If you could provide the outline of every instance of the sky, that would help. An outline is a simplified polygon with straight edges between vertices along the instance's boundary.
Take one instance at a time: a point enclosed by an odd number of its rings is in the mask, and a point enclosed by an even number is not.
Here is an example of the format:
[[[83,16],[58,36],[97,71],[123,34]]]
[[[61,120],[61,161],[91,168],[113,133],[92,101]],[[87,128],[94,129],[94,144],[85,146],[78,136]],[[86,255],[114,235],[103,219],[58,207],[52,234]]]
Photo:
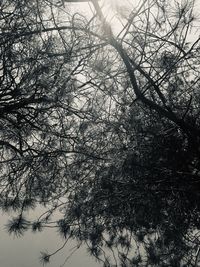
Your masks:
[[[25,235],[19,238],[14,237],[10,235],[6,232],[5,226],[8,221],[13,215],[3,214],[1,212],[0,231],[0,267],[43,267],[39,259],[41,251],[47,251],[51,253],[60,247],[63,243],[63,241],[55,230],[50,229],[37,233],[32,233],[31,230],[25,233]],[[99,267],[101,264],[96,263],[94,258],[91,257],[87,252],[87,248],[83,246],[79,250],[75,252],[65,265],[65,266],[76,267]],[[76,243],[71,241],[63,250],[53,257],[47,267],[60,267],[71,252]],[[30,217],[37,217],[39,214],[38,210],[29,212]]]

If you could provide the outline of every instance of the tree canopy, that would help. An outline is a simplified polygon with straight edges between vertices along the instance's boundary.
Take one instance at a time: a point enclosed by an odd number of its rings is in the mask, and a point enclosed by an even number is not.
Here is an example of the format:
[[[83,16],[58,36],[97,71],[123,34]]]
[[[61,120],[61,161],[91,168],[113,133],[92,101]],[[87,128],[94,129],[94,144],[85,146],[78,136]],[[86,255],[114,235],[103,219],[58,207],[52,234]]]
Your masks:
[[[0,208],[6,211],[13,210],[18,212],[18,216],[10,220],[7,226],[8,232],[20,236],[31,227],[33,231],[40,231],[45,227],[55,227],[65,240],[63,246],[53,253],[42,253],[41,259],[45,263],[71,239],[76,239],[78,246],[86,243],[89,253],[106,266],[189,266],[198,266],[199,257],[200,199],[200,123],[199,119],[200,107],[199,77],[200,57],[198,14],[196,13],[197,1],[177,1],[143,0],[124,6],[115,5],[114,13],[110,17],[101,1],[91,0],[90,9],[86,14],[77,6],[73,9],[68,1],[35,1],[3,0],[0,9],[0,50],[0,156],[0,187],[1,191]],[[39,203],[45,207],[47,211],[34,221],[30,221],[23,215],[27,209],[35,208]],[[59,220],[52,220],[53,214],[59,211],[60,216]]]

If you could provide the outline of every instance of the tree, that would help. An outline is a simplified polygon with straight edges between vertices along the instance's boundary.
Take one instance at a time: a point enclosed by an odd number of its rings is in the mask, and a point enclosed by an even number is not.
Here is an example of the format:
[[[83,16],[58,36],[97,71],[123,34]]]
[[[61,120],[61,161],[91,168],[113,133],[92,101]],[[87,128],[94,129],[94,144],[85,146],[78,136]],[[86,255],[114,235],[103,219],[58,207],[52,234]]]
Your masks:
[[[64,245],[71,238],[77,239],[79,245],[85,243],[88,247],[90,253],[106,266],[116,265],[129,266],[197,266],[199,253],[199,115],[199,38],[192,43],[188,42],[190,32],[195,27],[194,2],[143,1],[130,12],[125,14],[117,9],[122,25],[118,34],[104,15],[104,9],[94,0],[94,13],[85,17],[78,13],[70,14],[64,2],[16,1],[3,1],[1,9],[1,65],[1,160],[1,207],[6,210],[11,208],[19,211],[19,216],[8,223],[8,231],[21,235],[31,226],[34,231],[40,230],[49,224],[56,227],[65,240]],[[25,210],[34,206],[38,202],[51,207],[33,223],[22,216]],[[52,224],[51,217],[58,208],[64,217]],[[55,252],[42,255],[43,262],[48,262]]]

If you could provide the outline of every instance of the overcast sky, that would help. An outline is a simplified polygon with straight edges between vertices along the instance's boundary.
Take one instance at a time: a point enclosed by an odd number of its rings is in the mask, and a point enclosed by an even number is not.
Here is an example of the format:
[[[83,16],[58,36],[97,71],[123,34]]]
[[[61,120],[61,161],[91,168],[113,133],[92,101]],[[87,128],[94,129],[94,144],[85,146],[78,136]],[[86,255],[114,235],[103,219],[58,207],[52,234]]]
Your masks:
[[[51,229],[45,230],[40,233],[33,233],[30,231],[25,233],[23,237],[18,238],[11,236],[7,233],[5,229],[5,225],[9,218],[6,214],[1,215],[0,230],[0,266],[3,267],[42,267],[42,266],[39,260],[40,252],[46,250],[50,253],[54,251],[62,245],[62,240],[55,231]],[[102,266],[94,261],[96,260],[90,256],[87,252],[86,247],[81,247],[67,262],[65,266],[76,267],[97,267]],[[51,262],[46,267],[60,267],[63,263],[68,255],[72,252],[69,250],[77,244],[74,242],[70,242],[68,246],[64,247],[66,248],[52,258]],[[34,214],[31,215],[34,216]]]

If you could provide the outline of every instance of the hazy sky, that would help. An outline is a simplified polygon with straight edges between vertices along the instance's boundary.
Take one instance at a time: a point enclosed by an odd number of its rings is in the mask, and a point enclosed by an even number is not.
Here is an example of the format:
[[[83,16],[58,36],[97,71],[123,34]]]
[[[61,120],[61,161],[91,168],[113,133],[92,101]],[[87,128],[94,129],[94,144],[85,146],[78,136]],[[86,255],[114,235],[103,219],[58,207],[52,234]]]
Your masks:
[[[9,217],[6,214],[1,215],[0,232],[0,267],[42,267],[42,265],[39,261],[40,251],[45,251],[52,252],[62,245],[62,240],[57,233],[53,230],[44,230],[43,232],[39,233],[26,232],[24,236],[19,238],[15,238],[7,233],[5,229],[5,225],[7,222]],[[81,247],[67,262],[65,266],[76,267],[97,267],[102,266],[94,261],[96,260],[90,256],[87,252],[86,247]],[[70,242],[69,245],[64,248],[61,252],[54,256],[50,262],[46,267],[59,267],[63,263],[67,256],[71,253],[70,249],[74,247],[77,244],[74,242]]]

